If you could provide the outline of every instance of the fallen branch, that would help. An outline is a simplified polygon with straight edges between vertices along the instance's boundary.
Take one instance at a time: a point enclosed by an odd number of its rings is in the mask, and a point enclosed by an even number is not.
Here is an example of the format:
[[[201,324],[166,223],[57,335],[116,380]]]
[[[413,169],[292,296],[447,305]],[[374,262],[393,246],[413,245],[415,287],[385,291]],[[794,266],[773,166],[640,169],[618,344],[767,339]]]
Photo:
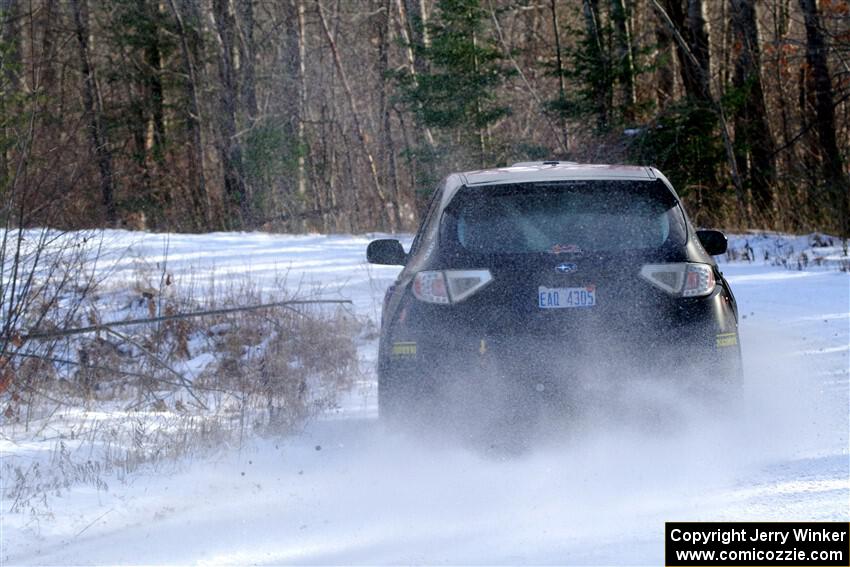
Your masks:
[[[99,516],[87,525],[77,533],[74,537],[75,539],[81,535],[92,526],[108,514],[114,510],[114,508],[111,508]]]
[[[290,301],[276,302],[249,306],[226,308],[188,313],[182,313],[139,319],[116,321],[76,328],[48,331],[33,331],[26,334],[2,337],[7,340],[13,340],[20,343],[30,340],[36,340],[56,338],[102,331],[109,331],[117,327],[157,323],[166,321],[205,316],[226,314],[277,307],[285,307],[290,308],[294,305],[327,304],[352,304],[351,300],[292,300]]]
[[[188,381],[185,377],[174,369],[155,354],[150,351],[137,341],[110,328],[105,330],[116,337],[133,345],[157,364],[177,377],[184,389],[193,397],[203,410],[209,409],[198,396],[194,392],[192,383]]]
[[[86,370],[97,371],[137,378],[147,379],[173,386],[181,386],[183,384],[167,380],[163,378],[140,372],[135,372],[108,366],[84,364],[76,360],[29,353],[16,352],[8,354],[9,357],[13,357],[33,359],[57,364],[68,365],[83,368]],[[225,389],[196,385],[192,384],[194,389],[227,394],[230,393]],[[29,389],[49,399],[50,398],[30,385],[24,384],[24,387]]]

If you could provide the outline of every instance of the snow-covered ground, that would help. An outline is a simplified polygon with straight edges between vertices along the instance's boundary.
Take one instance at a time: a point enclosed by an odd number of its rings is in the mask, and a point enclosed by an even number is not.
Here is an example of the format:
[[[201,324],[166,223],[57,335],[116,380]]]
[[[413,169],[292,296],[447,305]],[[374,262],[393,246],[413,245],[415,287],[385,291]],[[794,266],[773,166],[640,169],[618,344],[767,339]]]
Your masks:
[[[50,517],[9,513],[10,502],[3,500],[0,512],[0,561],[3,565],[155,563],[245,564],[455,563],[661,564],[664,520],[850,520],[850,273],[841,270],[842,254],[838,241],[815,246],[811,237],[747,236],[732,238],[734,258],[751,257],[754,261],[722,261],[739,303],[747,379],[740,406],[716,414],[691,400],[680,400],[685,417],[660,428],[629,419],[600,419],[550,439],[520,455],[493,455],[429,437],[386,431],[376,422],[375,384],[368,376],[347,395],[341,408],[310,424],[300,435],[282,439],[252,439],[237,449],[222,449],[202,459],[187,458],[170,467],[139,471],[123,479],[105,476],[108,489],[84,483],[50,499]],[[378,320],[384,289],[393,281],[398,268],[370,266],[363,259],[368,236],[284,236],[257,234],[170,235],[108,232],[101,264],[104,277],[118,282],[143,264],[167,263],[170,271],[202,281],[250,277],[261,285],[279,285],[279,274],[288,271],[286,286],[315,288],[324,297],[352,299],[357,313]],[[0,439],[2,459],[35,458],[44,445],[22,446]],[[364,367],[373,365],[376,345],[373,340],[360,348]]]

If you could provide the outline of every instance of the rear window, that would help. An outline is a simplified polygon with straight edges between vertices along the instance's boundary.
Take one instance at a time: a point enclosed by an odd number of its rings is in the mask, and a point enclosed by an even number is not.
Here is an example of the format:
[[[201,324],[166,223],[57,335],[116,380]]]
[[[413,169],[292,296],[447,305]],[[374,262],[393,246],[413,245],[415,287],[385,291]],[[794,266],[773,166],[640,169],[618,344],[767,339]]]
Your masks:
[[[472,187],[462,187],[443,215],[442,237],[472,253],[530,253],[584,251],[613,251],[657,248],[684,244],[686,240],[684,216],[674,197],[666,187],[655,182],[611,181],[581,182]]]

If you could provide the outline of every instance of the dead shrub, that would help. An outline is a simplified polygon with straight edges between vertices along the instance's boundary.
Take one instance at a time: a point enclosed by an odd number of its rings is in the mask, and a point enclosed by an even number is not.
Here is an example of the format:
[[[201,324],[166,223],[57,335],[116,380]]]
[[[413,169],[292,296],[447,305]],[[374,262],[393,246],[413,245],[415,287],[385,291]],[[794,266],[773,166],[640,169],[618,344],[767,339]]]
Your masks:
[[[292,432],[318,411],[335,405],[337,394],[350,386],[359,374],[355,337],[360,333],[360,322],[344,309],[303,306],[283,306],[254,309],[249,306],[295,299],[282,281],[271,294],[259,291],[254,283],[246,279],[229,286],[202,285],[170,275],[141,274],[135,282],[111,282],[96,289],[90,285],[67,285],[62,301],[75,307],[69,312],[59,300],[33,316],[42,330],[77,328],[117,320],[132,320],[246,306],[244,311],[141,324],[23,344],[20,349],[0,362],[0,407],[3,411],[2,435],[18,443],[49,443],[54,448],[52,461],[29,464],[29,458],[5,458],[3,474],[15,479],[1,495],[15,503],[11,511],[44,514],[50,499],[72,484],[84,483],[105,491],[110,475],[120,480],[141,467],[156,466],[184,456],[242,442],[249,431],[279,435]],[[159,279],[159,288],[149,285]]]

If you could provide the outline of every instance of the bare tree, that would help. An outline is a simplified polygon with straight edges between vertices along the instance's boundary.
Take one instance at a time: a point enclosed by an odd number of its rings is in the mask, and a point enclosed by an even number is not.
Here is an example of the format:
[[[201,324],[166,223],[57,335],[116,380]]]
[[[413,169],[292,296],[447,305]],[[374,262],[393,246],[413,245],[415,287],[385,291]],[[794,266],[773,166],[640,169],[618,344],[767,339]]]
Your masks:
[[[610,120],[610,110],[611,104],[607,78],[610,73],[609,64],[606,55],[606,49],[604,43],[598,0],[582,0],[585,31],[591,49],[589,53],[598,69],[596,73],[600,73],[606,78],[596,80],[592,83],[594,111],[597,116],[597,126],[600,131],[608,128]]]
[[[666,15],[668,32],[677,33],[681,36],[682,41],[676,41],[676,49],[682,82],[687,96],[696,101],[709,101],[711,97],[710,84],[708,80],[710,73],[710,52],[708,48],[708,38],[701,0],[685,0],[686,4],[682,5],[682,0],[664,0],[663,11]],[[662,6],[653,0],[654,5],[659,8]]]
[[[225,197],[227,204],[229,226],[233,228],[241,227],[253,220],[251,202],[244,176],[242,148],[237,135],[237,114],[238,94],[237,75],[234,63],[234,54],[236,34],[235,23],[229,0],[213,0],[213,15],[216,27],[219,49],[217,60],[220,84],[219,88],[218,145],[223,172]]]
[[[306,145],[305,119],[306,103],[305,63],[306,55],[306,39],[304,31],[304,9],[303,0],[286,0],[280,3],[283,22],[282,44],[280,48],[280,74],[279,83],[283,129],[288,139],[292,141],[297,153],[297,177],[291,186],[302,199],[307,194],[307,181],[305,153]]]
[[[392,192],[393,225],[397,228],[402,226],[402,218],[401,214],[402,200],[398,177],[398,172],[391,120],[391,84],[389,74],[389,53],[392,41],[392,13],[394,0],[382,0],[381,8],[382,12],[377,24],[377,40],[379,47],[379,72],[381,76],[380,108],[382,139],[382,160],[384,164],[383,177],[385,186],[389,187]]]
[[[775,200],[773,194],[775,182],[774,143],[768,123],[761,76],[761,62],[754,0],[731,0],[731,12],[735,43],[738,49],[733,79],[733,83],[743,98],[743,102],[734,119],[735,125],[737,160],[743,178],[747,178],[751,189],[754,209],[767,218],[773,218]]]
[[[89,134],[92,150],[95,154],[100,176],[100,187],[101,197],[107,223],[114,225],[117,221],[117,211],[114,195],[115,191],[113,175],[113,158],[104,124],[102,102],[94,69],[91,63],[88,40],[89,36],[88,21],[88,9],[87,0],[70,0],[74,23],[79,55],[79,63],[83,81],[82,92],[84,106],[88,119]]]
[[[388,230],[411,226],[410,209],[421,213],[430,191],[446,171],[471,164],[492,165],[567,154],[579,159],[658,164],[703,208],[700,220],[734,225],[749,219],[757,225],[794,230],[834,230],[849,223],[846,145],[850,145],[850,98],[846,83],[848,35],[841,3],[810,0],[434,0],[321,0],[125,0],[109,3],[86,0],[0,0],[3,98],[0,102],[0,168],[7,183],[19,156],[14,141],[21,131],[24,105],[37,107],[30,174],[43,177],[38,189],[29,174],[17,179],[34,203],[27,224],[58,222],[67,227],[125,222],[146,213],[150,228],[196,230],[263,226],[280,230]],[[495,55],[504,63],[505,77],[486,90],[505,112],[497,120],[452,132],[430,119],[426,99],[407,95],[467,55],[443,49],[444,31]],[[473,34],[450,15],[452,6],[467,5],[482,24]],[[64,206],[62,218],[45,214],[60,197]],[[451,97],[451,77],[434,95]],[[489,59],[480,57],[479,70],[486,75]],[[681,156],[700,160],[698,169]]]
[[[342,65],[337,45],[328,27],[320,1],[316,0],[316,6],[320,24],[326,40],[331,50],[335,67],[340,77],[344,90],[348,107],[354,124],[356,134],[362,151],[368,165],[375,197],[379,208],[379,218],[389,224],[390,230],[396,230],[392,223],[392,217],[388,216],[387,209],[388,200],[381,186],[374,157],[367,144],[365,131],[355,104],[355,100],[345,70]]]
[[[683,81],[689,94],[693,96],[699,92],[697,99],[707,104],[714,112],[719,122],[730,175],[735,188],[738,208],[738,221],[743,219],[745,211],[745,202],[743,185],[741,179],[725,113],[722,105],[713,97],[710,86],[707,54],[703,54],[702,61],[694,52],[693,47],[700,50],[699,39],[695,39],[693,46],[688,43],[671,16],[661,5],[658,0],[652,0],[653,5],[659,16],[666,24],[677,44],[680,60],[683,64],[687,62],[688,70],[683,72]],[[701,16],[701,0],[688,0],[700,4],[699,18]],[[688,82],[693,80],[697,83],[688,87]],[[698,90],[691,94],[689,88]],[[668,0],[668,4],[675,4],[673,0]],[[691,32],[691,36],[699,35]],[[696,18],[695,14],[691,16]]]
[[[633,59],[631,34],[626,6],[623,0],[611,0],[611,18],[613,22],[617,47],[616,55],[617,59],[617,75],[619,79],[622,96],[623,115],[628,120],[633,120],[636,101],[635,82],[635,71]]]
[[[0,17],[2,17],[2,39],[5,49],[3,65],[6,81],[10,88],[19,89],[21,85],[20,70],[22,60],[21,29],[20,31],[21,15],[19,0],[1,0],[0,5]]]
[[[833,90],[827,60],[827,47],[822,28],[816,0],[800,0],[800,5],[803,12],[806,32],[806,61],[808,65],[815,96],[816,126],[824,172],[829,188],[833,205],[838,212],[839,228],[844,236],[850,235],[850,183],[844,170],[841,154],[837,142]]]
[[[561,36],[556,5],[556,0],[550,0],[549,6],[552,24],[552,31],[554,38],[556,67],[555,71],[557,75],[559,96],[558,101],[559,106],[560,126],[562,141],[562,145],[565,151],[569,152],[570,145],[569,132],[566,117],[566,111],[565,107],[567,103],[566,95],[565,74],[562,53]]]
[[[674,99],[675,74],[674,48],[671,35],[667,27],[663,22],[656,20],[654,32],[656,44],[654,60],[655,72],[655,94],[656,104],[659,109],[665,109]]]
[[[40,71],[40,86],[44,93],[53,93],[55,88],[56,72],[54,59],[56,55],[56,29],[57,19],[61,17],[58,7],[58,0],[44,0],[40,24],[43,29],[42,34],[42,47]]]
[[[0,35],[6,52],[3,53],[2,68],[4,86],[9,92],[14,93],[20,92],[21,53],[20,10],[18,0],[3,0],[0,4],[0,17],[2,17],[2,29]],[[9,156],[5,142],[0,155],[0,179],[4,180],[9,173]],[[4,96],[0,103],[4,114],[12,111],[8,106],[8,97]],[[8,129],[2,136],[6,139],[10,139],[13,135]]]
[[[258,112],[255,65],[256,54],[255,39],[255,29],[254,4],[253,0],[241,0],[236,4],[239,8],[240,22],[239,30],[240,34],[239,48],[240,56],[240,80],[242,91],[242,107],[247,114],[251,123],[257,118]]]
[[[187,162],[190,175],[190,183],[189,199],[193,207],[194,226],[199,229],[212,226],[211,207],[207,187],[205,168],[205,156],[203,134],[201,119],[201,107],[198,94],[200,82],[198,61],[202,46],[202,37],[200,31],[200,20],[195,0],[169,0],[169,6],[175,21],[179,40],[186,99],[184,115],[189,141],[187,148]]]

